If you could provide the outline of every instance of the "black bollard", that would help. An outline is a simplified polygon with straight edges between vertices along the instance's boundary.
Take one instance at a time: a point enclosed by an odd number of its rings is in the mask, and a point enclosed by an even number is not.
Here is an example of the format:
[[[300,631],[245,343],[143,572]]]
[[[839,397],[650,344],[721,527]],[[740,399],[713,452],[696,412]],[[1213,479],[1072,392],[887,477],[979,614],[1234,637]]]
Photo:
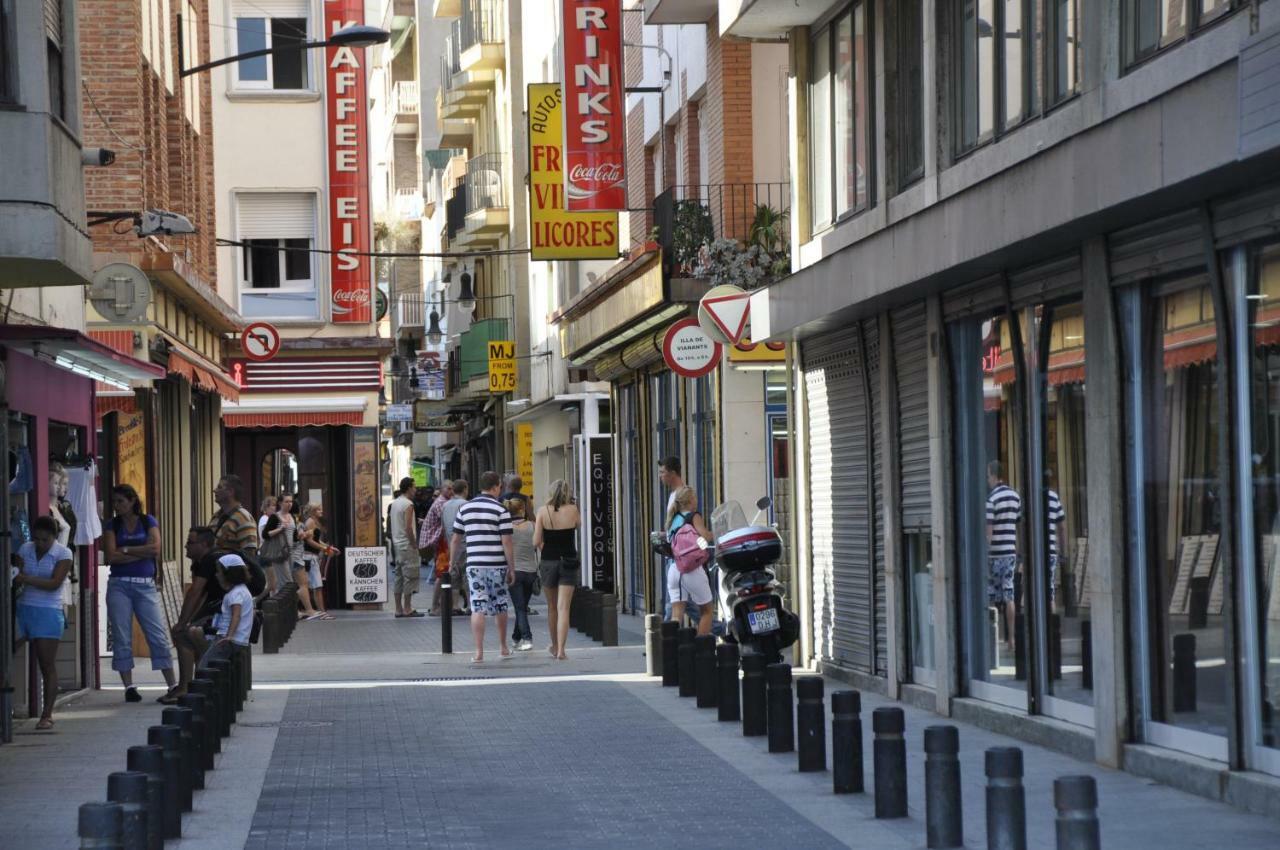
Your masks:
[[[262,647],[264,654],[273,654],[278,652],[280,645],[280,634],[279,601],[274,595],[263,600],[262,607],[263,621],[261,637]]]
[[[648,614],[645,618],[645,641],[646,675],[650,677],[661,677],[663,668],[662,663],[660,625],[660,617],[655,614]]]
[[[149,850],[161,850],[164,840],[163,822],[164,798],[163,748],[155,745],[134,745],[127,749],[127,767],[129,771],[140,771],[147,775],[147,794],[148,816],[147,834]]]
[[[206,763],[208,769],[212,769],[213,761],[212,755],[221,752],[221,717],[218,704],[216,684],[210,676],[210,671],[198,671],[198,675],[189,683],[188,690],[190,694],[203,696],[205,700],[205,712],[207,727],[207,749],[209,753]]]
[[[1082,666],[1081,687],[1086,690],[1093,690],[1091,620],[1082,620],[1080,623],[1081,635],[1081,662]]]
[[[1195,712],[1197,704],[1196,636],[1192,634],[1177,634],[1172,637],[1173,693],[1173,712]]]
[[[226,675],[224,670],[210,666],[198,670],[198,675],[212,681],[213,687],[211,692],[217,707],[218,731],[220,737],[226,737],[230,735],[232,719],[232,707],[229,702],[226,686]]]
[[[696,629],[686,627],[679,630],[677,634],[677,651],[678,693],[680,697],[696,697],[695,645],[694,641],[696,634]]]
[[[804,676],[795,680],[795,689],[797,696],[796,718],[798,746],[798,771],[803,772],[818,772],[826,770],[826,753],[824,687],[823,680],[817,676]]]
[[[189,812],[193,810],[193,792],[198,785],[203,788],[203,773],[196,748],[193,732],[193,714],[191,709],[179,706],[167,706],[162,711],[162,724],[178,726],[181,730],[182,758],[182,767],[185,779],[184,811]]]
[[[832,745],[833,767],[833,793],[864,793],[862,730],[860,715],[860,693],[855,690],[845,690],[832,693]]]
[[[1090,776],[1068,776],[1056,779],[1054,783],[1054,801],[1057,812],[1056,825],[1056,850],[1101,850],[1100,829],[1097,813],[1097,793],[1095,779]]]
[[[924,734],[926,810],[926,839],[928,848],[954,848],[963,846],[963,840],[958,729],[945,724],[927,727]]]
[[[678,685],[678,639],[679,623],[675,621],[663,621],[660,628],[661,657],[660,668],[662,679],[662,686],[667,687],[674,687]]]
[[[121,847],[125,850],[148,850],[148,777],[146,773],[138,771],[124,771],[109,773],[107,797],[108,801],[121,804]]]
[[[872,723],[874,736],[873,745],[873,764],[875,799],[875,818],[880,819],[907,818],[907,787],[904,713],[900,708],[882,707],[873,710]]]
[[[236,688],[234,675],[231,666],[231,661],[224,659],[214,659],[209,662],[209,666],[215,671],[221,674],[221,680],[215,678],[222,693],[223,704],[226,708],[227,734],[230,735],[230,725],[236,722],[237,709],[235,693]]]
[[[1050,615],[1049,630],[1049,642],[1048,653],[1049,671],[1051,679],[1055,681],[1062,679],[1062,642],[1061,619],[1059,615],[1055,613]]]
[[[716,652],[718,683],[718,721],[738,722],[740,718],[740,699],[738,673],[739,653],[737,644],[726,643],[718,646]]]
[[[618,647],[617,598],[615,594],[604,594],[601,598],[601,644],[606,647]]]
[[[200,694],[188,693],[179,698],[178,705],[192,710],[191,731],[195,745],[200,768],[197,789],[204,789],[204,772],[213,768],[213,752],[210,737],[212,733],[206,714],[206,698]]]
[[[164,808],[162,820],[164,827],[164,836],[166,840],[181,837],[181,823],[185,793],[184,786],[185,782],[181,768],[181,731],[177,726],[160,725],[148,727],[148,744],[161,746],[163,750],[164,794]]]
[[[78,829],[81,848],[121,848],[121,841],[123,810],[121,804],[112,802],[93,802],[81,804],[78,815]]]
[[[1188,629],[1202,629],[1207,627],[1207,617],[1211,591],[1211,580],[1209,576],[1192,577],[1189,582],[1188,603]]]
[[[767,706],[765,673],[766,661],[763,656],[752,654],[740,657],[743,674],[741,684],[741,694],[742,734],[746,736],[765,736],[768,731]]]
[[[439,577],[442,594],[440,606],[441,628],[441,653],[446,654],[453,654],[452,635],[453,592],[450,573],[446,572]]]
[[[716,664],[716,636],[708,634],[695,637],[695,682],[696,704],[697,708],[713,708],[717,706],[718,698],[718,680]]]
[[[795,748],[795,730],[791,666],[784,663],[774,663],[766,666],[768,751],[772,753],[777,752],[792,752]]]
[[[1027,849],[1025,794],[1022,782],[1023,770],[1022,751],[1015,747],[994,747],[985,752],[987,846],[989,850],[1023,850]]]
[[[228,660],[232,699],[236,712],[242,711],[244,698],[243,687],[244,672],[243,667],[243,658],[237,647],[232,647]]]

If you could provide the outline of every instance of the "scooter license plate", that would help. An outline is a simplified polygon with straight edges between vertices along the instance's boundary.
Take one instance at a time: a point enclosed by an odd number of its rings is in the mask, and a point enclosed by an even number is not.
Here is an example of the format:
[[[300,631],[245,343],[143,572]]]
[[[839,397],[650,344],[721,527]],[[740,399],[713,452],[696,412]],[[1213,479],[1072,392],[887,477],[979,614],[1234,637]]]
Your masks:
[[[752,634],[765,634],[779,629],[779,623],[777,611],[773,608],[765,610],[748,612],[748,623]]]

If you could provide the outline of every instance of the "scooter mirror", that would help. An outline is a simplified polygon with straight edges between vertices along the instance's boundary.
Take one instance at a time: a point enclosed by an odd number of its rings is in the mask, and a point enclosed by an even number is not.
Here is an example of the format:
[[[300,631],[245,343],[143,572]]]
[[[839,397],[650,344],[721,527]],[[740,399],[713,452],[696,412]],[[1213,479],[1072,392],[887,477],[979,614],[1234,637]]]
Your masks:
[[[757,509],[763,511],[769,509],[772,504],[771,497],[765,496],[759,499],[756,503]]]

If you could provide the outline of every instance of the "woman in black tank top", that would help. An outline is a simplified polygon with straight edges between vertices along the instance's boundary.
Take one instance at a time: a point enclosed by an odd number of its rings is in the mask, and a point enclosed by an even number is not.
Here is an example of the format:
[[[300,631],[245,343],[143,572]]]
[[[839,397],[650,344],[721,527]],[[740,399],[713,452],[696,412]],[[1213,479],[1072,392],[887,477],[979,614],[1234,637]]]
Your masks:
[[[537,511],[533,543],[542,555],[539,570],[548,607],[548,625],[551,642],[547,650],[552,657],[563,660],[567,658],[565,651],[569,622],[568,614],[574,590],[579,580],[581,565],[576,546],[577,529],[580,523],[580,515],[565,480],[558,480],[552,484],[550,500]]]

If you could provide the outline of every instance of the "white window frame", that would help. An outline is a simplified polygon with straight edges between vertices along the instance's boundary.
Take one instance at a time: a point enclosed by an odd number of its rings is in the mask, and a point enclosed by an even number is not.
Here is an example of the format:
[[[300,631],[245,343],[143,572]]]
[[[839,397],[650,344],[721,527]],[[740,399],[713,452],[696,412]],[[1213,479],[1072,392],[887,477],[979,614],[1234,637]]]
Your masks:
[[[279,293],[302,294],[316,292],[315,257],[309,256],[310,275],[306,280],[289,280],[286,275],[287,263],[287,255],[284,242],[301,237],[277,237],[276,241],[279,249],[278,261],[279,265],[279,287],[257,287],[248,278],[250,270],[249,265],[245,260],[245,254],[252,249],[247,245],[240,246],[241,255],[240,270],[241,276],[240,283],[242,291],[257,297],[273,295]],[[242,241],[262,242],[272,237],[249,237]],[[310,248],[315,249],[315,235],[309,238]]]
[[[249,279],[250,270],[246,255],[250,249],[245,245],[237,245],[235,259],[238,303],[242,313],[251,318],[259,318],[255,311],[245,312],[244,297],[269,298],[279,295],[309,295],[315,298],[315,313],[310,316],[284,316],[273,318],[273,321],[317,322],[325,319],[322,285],[322,265],[314,253],[310,255],[310,277],[305,281],[289,281],[286,276],[286,257],[283,247],[284,240],[305,237],[285,235],[276,236],[245,232],[241,211],[242,200],[247,197],[280,194],[309,196],[312,206],[312,223],[309,238],[313,250],[317,246],[321,233],[320,207],[322,195],[311,188],[278,192],[243,190],[233,192],[232,201],[236,219],[237,242],[246,242],[250,240],[277,239],[282,249],[279,256],[279,287],[256,288]]]
[[[305,20],[305,40],[313,40],[316,21],[310,2],[296,12],[287,14],[274,12],[270,4],[251,5],[247,3],[233,2],[229,4],[229,22],[227,55],[233,55],[239,52],[239,22],[243,19],[261,19],[266,22],[264,46],[269,49],[273,47],[272,20],[295,17],[300,17]],[[230,77],[231,91],[236,92],[296,94],[317,92],[316,71],[310,51],[302,50],[302,61],[306,78],[302,87],[285,89],[274,87],[274,54],[265,56],[268,77],[264,80],[246,80],[241,77],[242,63],[233,63]]]

